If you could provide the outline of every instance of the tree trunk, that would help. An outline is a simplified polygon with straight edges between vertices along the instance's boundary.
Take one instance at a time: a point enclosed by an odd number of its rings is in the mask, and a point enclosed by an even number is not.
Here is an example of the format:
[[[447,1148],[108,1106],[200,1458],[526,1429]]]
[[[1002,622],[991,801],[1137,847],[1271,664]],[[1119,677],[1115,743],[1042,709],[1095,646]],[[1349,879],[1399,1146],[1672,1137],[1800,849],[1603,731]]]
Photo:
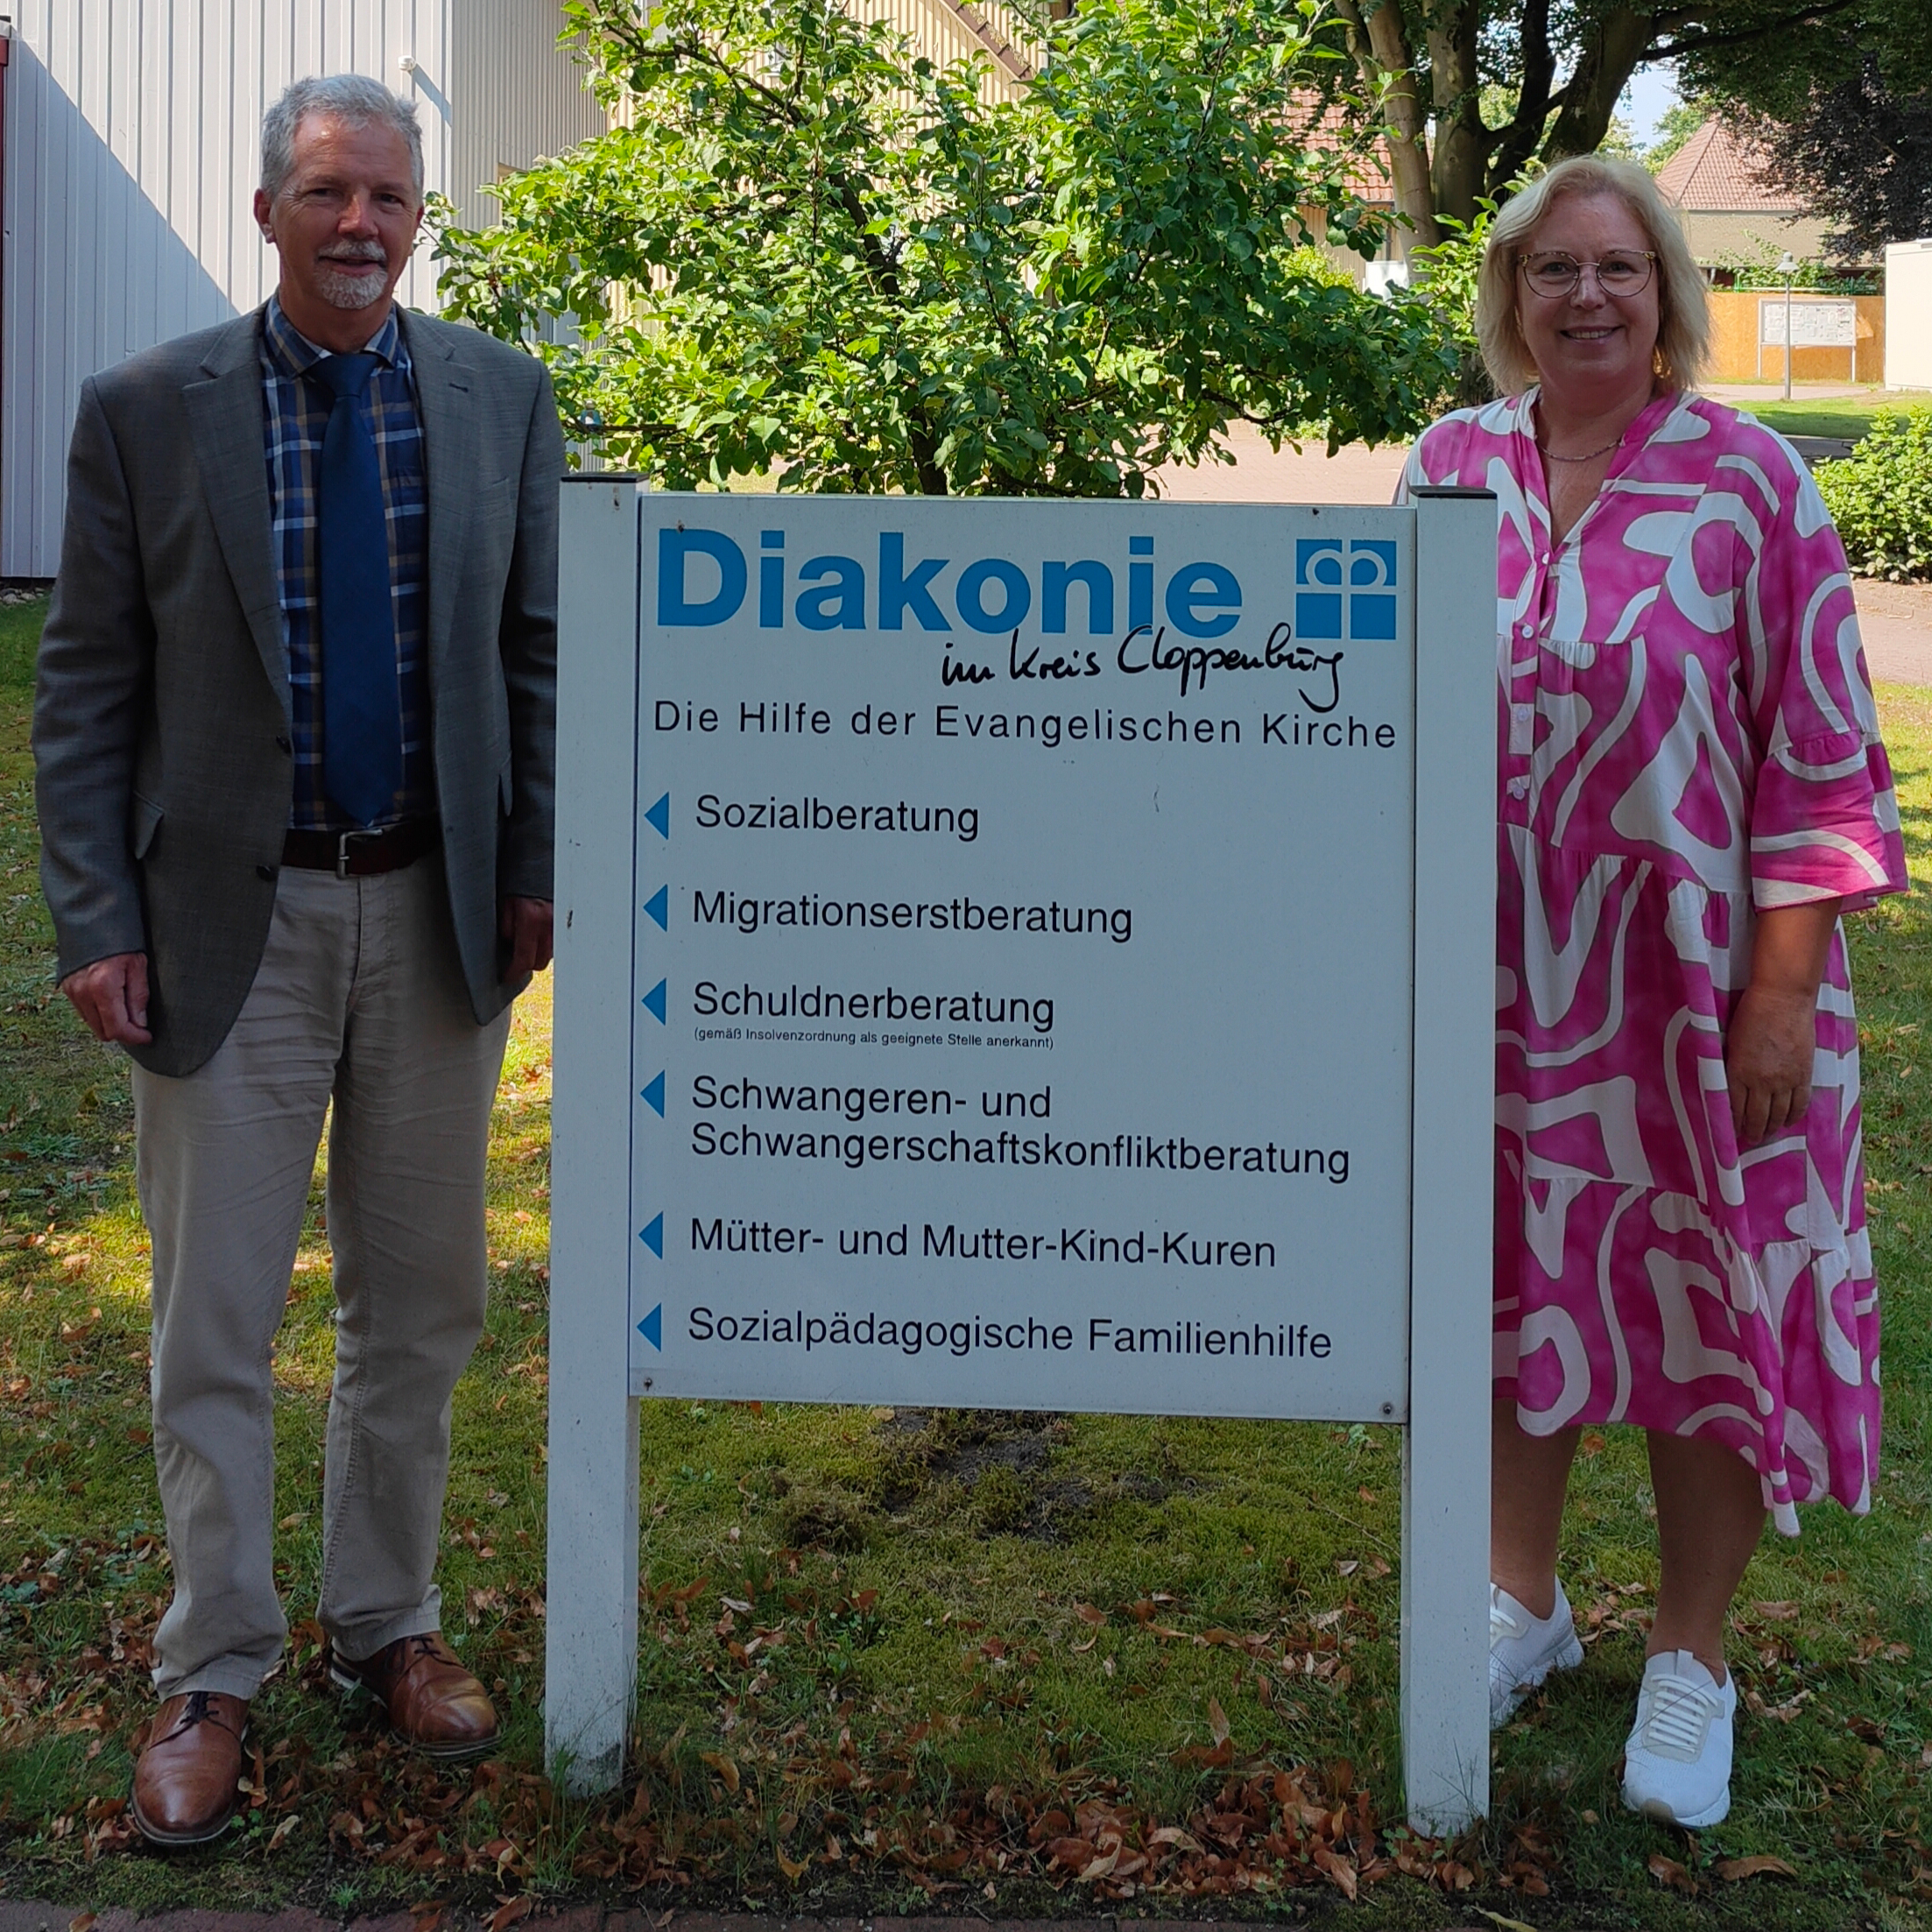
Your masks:
[[[1516,114],[1511,123],[1496,136],[1488,165],[1486,192],[1490,198],[1499,201],[1538,149],[1548,116],[1551,90],[1555,76],[1555,54],[1549,39],[1550,0],[1525,0],[1520,31],[1521,80]]]
[[[1563,107],[1542,152],[1548,162],[1593,152],[1602,144],[1619,96],[1654,32],[1652,15],[1617,6],[1600,17],[1589,34],[1571,79],[1562,92]]]
[[[1467,224],[1473,220],[1483,187],[1490,140],[1482,117],[1477,44],[1481,23],[1479,0],[1462,0],[1462,4],[1439,15],[1428,35],[1436,130],[1432,169],[1435,206],[1437,214]]]
[[[1396,243],[1405,259],[1415,250],[1435,245],[1441,238],[1429,172],[1427,124],[1414,74],[1414,58],[1407,43],[1398,0],[1371,0],[1371,9],[1365,18],[1357,0],[1336,0],[1350,47],[1366,85],[1378,89],[1386,77],[1391,83],[1382,104],[1395,207],[1412,226],[1397,233]]]

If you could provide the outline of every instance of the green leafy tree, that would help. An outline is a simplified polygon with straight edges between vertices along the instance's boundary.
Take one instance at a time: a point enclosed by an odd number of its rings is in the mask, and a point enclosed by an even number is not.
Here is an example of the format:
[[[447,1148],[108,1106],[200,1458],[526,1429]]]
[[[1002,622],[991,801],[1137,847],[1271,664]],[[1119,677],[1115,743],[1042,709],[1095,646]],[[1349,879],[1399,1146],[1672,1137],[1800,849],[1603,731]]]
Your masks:
[[[1488,402],[1495,393],[1482,354],[1474,317],[1482,262],[1488,245],[1488,231],[1499,204],[1484,196],[1472,220],[1465,223],[1448,215],[1438,219],[1445,238],[1414,255],[1414,260],[1425,279],[1429,299],[1443,322],[1457,357],[1457,374],[1453,399],[1459,407]]]
[[[1831,85],[1816,85],[1802,112],[1788,121],[1761,118],[1751,123],[1767,156],[1767,178],[1804,196],[1810,210],[1831,222],[1827,247],[1839,259],[1877,261],[1887,244],[1932,235],[1932,85],[1913,95],[1893,93],[1876,59],[1869,56],[1858,72]]]
[[[1641,154],[1643,164],[1651,173],[1657,174],[1704,124],[1713,109],[1710,102],[1679,99],[1660,118],[1652,144]]]
[[[1815,84],[1835,85],[1872,58],[1894,92],[1916,92],[1932,57],[1926,0],[1336,0],[1331,39],[1351,57],[1357,80],[1386,128],[1393,199],[1416,247],[1441,240],[1438,216],[1470,222],[1483,196],[1504,201],[1516,181],[1563,158],[1617,147],[1615,105],[1639,66],[1673,67],[1686,96],[1711,95],[1793,121],[1802,117]]]
[[[1139,496],[1160,463],[1224,455],[1227,427],[1249,422],[1274,442],[1310,431],[1337,443],[1412,434],[1452,379],[1455,356],[1424,302],[1364,297],[1312,251],[1336,240],[1372,255],[1382,230],[1347,184],[1350,157],[1295,135],[1322,18],[1313,0],[1090,0],[1052,33],[1051,59],[1017,100],[985,102],[976,67],[935,67],[885,24],[864,22],[833,0],[568,0],[565,12],[621,125],[503,184],[501,225],[466,233],[439,212],[445,310],[545,355],[564,408],[615,456],[677,488],[778,469],[787,490]]]

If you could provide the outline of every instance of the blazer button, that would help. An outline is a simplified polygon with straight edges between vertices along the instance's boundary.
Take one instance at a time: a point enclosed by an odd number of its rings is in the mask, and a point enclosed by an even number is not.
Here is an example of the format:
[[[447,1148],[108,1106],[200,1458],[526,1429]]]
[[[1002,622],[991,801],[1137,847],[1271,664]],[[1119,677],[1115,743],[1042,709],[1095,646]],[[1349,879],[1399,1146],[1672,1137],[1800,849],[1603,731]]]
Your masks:
[[[285,735],[278,735],[275,740],[277,745],[285,754],[292,753],[292,744],[290,738]]]
[[[263,864],[256,867],[257,877],[264,881],[271,881],[277,877],[278,868],[272,865]]]

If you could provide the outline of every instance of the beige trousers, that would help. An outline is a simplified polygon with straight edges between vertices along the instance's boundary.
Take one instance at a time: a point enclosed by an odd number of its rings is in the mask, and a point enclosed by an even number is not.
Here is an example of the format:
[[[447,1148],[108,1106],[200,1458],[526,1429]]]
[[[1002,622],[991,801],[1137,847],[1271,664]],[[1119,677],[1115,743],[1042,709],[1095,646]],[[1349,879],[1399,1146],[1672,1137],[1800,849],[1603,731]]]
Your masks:
[[[138,1193],[152,1242],[152,1397],[157,1465],[173,1564],[174,1597],[157,1631],[154,1681],[162,1697],[198,1689],[248,1698],[280,1657],[287,1627],[272,1576],[274,1392],[270,1349],[282,1317],[326,1109],[334,1101],[326,1199],[337,1312],[335,1374],[327,1428],[320,1622],[350,1659],[439,1625],[440,1596],[433,1579],[448,1472],[452,1392],[482,1330],[487,1291],[483,1180],[490,1118],[510,1016],[476,1025],[455,948],[440,854],[402,870],[359,878],[284,868],[262,966],[234,1028],[208,1063],[184,1079],[134,1070]]]

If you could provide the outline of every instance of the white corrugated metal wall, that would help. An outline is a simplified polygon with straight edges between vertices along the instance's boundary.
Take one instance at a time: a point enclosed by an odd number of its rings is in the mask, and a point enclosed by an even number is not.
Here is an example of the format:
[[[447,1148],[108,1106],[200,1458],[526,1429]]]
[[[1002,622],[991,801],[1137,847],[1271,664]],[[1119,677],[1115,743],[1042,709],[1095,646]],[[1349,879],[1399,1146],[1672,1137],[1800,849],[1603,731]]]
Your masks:
[[[290,80],[312,74],[359,70],[415,94],[424,127],[427,183],[467,190],[455,154],[466,113],[455,72],[466,57],[482,120],[502,116],[504,88],[522,85],[546,105],[509,133],[563,126],[555,103],[576,86],[576,71],[554,46],[557,0],[14,0],[15,38],[6,77],[4,285],[0,313],[0,576],[50,577],[57,566],[66,447],[80,384],[88,374],[168,337],[240,314],[266,297],[276,266],[250,216],[261,113]],[[405,301],[434,306],[434,272],[426,243],[401,286]],[[534,145],[490,156],[518,165],[541,149]]]
[[[535,157],[554,155],[606,127],[606,117],[583,84],[589,70],[556,45],[563,19],[557,0],[462,0],[453,53],[455,114],[448,193],[469,226],[488,226],[497,218],[497,203],[483,188],[497,180],[502,169],[525,167]]]

